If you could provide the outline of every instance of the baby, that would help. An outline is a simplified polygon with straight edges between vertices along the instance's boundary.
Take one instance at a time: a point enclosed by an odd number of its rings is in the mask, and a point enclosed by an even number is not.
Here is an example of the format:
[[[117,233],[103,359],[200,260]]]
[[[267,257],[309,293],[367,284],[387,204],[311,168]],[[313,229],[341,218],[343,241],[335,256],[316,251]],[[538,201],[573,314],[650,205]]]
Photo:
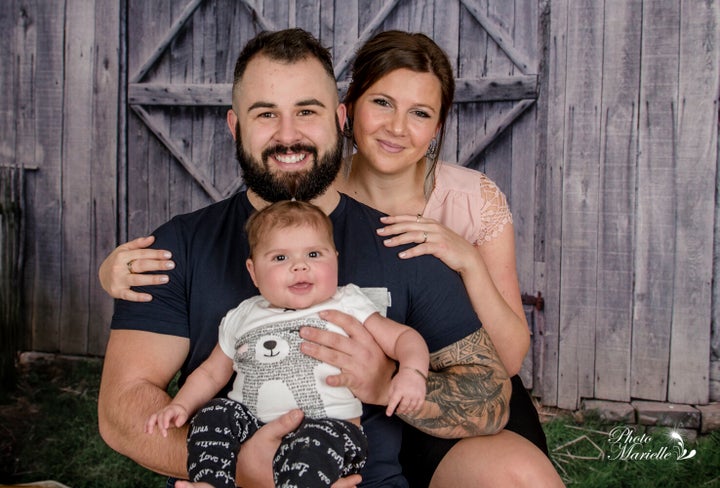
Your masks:
[[[387,355],[400,363],[391,384],[386,414],[413,412],[422,406],[426,393],[429,353],[423,338],[413,329],[384,317],[358,287],[351,284],[338,288],[338,264],[331,221],[319,208],[305,202],[283,201],[272,204],[251,216],[246,225],[250,249],[247,268],[261,294],[243,302],[224,316],[219,329],[219,341],[209,357],[189,377],[171,403],[150,417],[145,431],[152,434],[156,426],[165,436],[168,428],[183,426],[195,411],[188,434],[188,471],[192,482],[177,481],[176,487],[196,486],[235,487],[236,456],[241,444],[264,424],[295,408],[303,409],[306,417],[298,428],[283,439],[273,461],[275,484],[282,487],[329,486],[340,478],[361,471],[367,456],[367,441],[360,425],[363,404],[346,388],[328,386],[325,379],[340,370],[300,353],[299,329],[304,326],[324,328],[345,335],[341,328],[321,319],[317,312],[334,308],[357,317]],[[230,380],[234,370],[237,374],[228,398],[213,398]]]

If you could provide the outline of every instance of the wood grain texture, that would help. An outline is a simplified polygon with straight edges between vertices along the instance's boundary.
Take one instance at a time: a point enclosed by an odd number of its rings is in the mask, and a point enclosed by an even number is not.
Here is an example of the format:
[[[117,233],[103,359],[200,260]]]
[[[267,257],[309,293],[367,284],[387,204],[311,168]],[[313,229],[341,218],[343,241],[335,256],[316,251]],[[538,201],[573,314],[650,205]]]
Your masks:
[[[678,101],[676,188],[677,192],[675,266],[673,293],[673,323],[671,339],[668,397],[670,402],[707,403],[709,385],[707,372],[709,368],[710,352],[708,338],[710,334],[712,264],[714,205],[712,199],[705,197],[716,190],[714,183],[717,169],[717,100],[720,71],[716,62],[720,36],[717,6],[698,0],[681,3],[681,8]]]
[[[675,169],[678,59],[679,31],[679,6],[671,2],[668,6],[646,1],[643,6],[639,133],[639,152],[637,174],[637,204],[635,226],[635,281],[632,337],[631,396],[635,398],[664,401],[667,397],[667,377],[672,319],[672,301],[667,297],[674,281],[675,213],[677,202],[674,177]]]
[[[97,285],[97,266],[118,240],[146,234],[175,214],[198,208],[238,190],[242,181],[225,120],[235,59],[244,44],[260,30],[296,26],[310,31],[332,50],[343,89],[347,84],[349,63],[361,41],[380,30],[396,28],[427,33],[448,53],[458,78],[456,100],[447,123],[442,159],[466,163],[489,174],[508,196],[514,216],[521,292],[545,297],[544,312],[533,315],[537,344],[533,352],[533,392],[546,404],[574,408],[582,398],[706,401],[710,353],[718,350],[718,285],[718,207],[715,194],[718,178],[717,104],[720,57],[717,2],[685,1],[451,0],[297,0],[69,1],[8,0],[0,13],[0,54],[6,62],[0,74],[0,163],[37,167],[26,175],[27,239],[24,276],[28,347],[36,350],[80,354],[102,354],[112,307]]]
[[[630,380],[633,272],[632,266],[637,150],[637,135],[640,74],[640,32],[636,27],[642,21],[642,1],[618,1],[605,2],[605,18],[612,17],[613,22],[605,22],[604,31],[600,140],[599,203],[597,266],[597,299],[595,349],[595,396],[606,400],[630,401]]]

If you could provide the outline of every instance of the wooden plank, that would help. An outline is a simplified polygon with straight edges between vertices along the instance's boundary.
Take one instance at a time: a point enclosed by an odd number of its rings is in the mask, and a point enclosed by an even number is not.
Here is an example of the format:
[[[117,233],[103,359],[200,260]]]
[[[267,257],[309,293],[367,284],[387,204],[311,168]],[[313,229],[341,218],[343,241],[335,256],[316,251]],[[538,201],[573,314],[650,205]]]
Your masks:
[[[498,77],[508,77],[513,75],[515,67],[507,52],[507,46],[518,52],[513,46],[514,40],[510,33],[514,24],[515,10],[514,2],[488,2],[487,15],[483,22],[476,18],[486,30],[491,29],[505,34],[502,38],[503,45],[498,44],[492,32],[488,32],[493,41],[488,43],[487,59],[486,63],[488,76],[493,78]],[[512,122],[504,130],[495,133],[494,143],[489,144],[484,152],[485,170],[489,177],[512,199],[512,188],[511,184],[512,168]],[[527,104],[522,107],[510,102],[498,101],[487,104],[489,115],[487,123],[488,127],[494,127],[511,112],[519,114],[525,111]],[[486,137],[492,134],[488,129]]]
[[[535,258],[534,251],[535,229],[535,214],[542,208],[535,191],[537,183],[536,168],[538,162],[537,151],[539,127],[537,121],[537,104],[533,104],[522,117],[518,118],[513,125],[511,137],[511,163],[510,187],[506,191],[513,216],[513,225],[515,233],[515,252],[518,278],[521,292],[534,295],[540,292],[545,293],[544,283],[537,283],[535,277]],[[512,30],[514,35],[514,46],[527,56],[530,72],[539,73],[537,64],[538,30],[538,2],[531,0],[515,0],[514,5],[515,16]],[[534,348],[540,346],[539,332],[532,337],[531,349],[526,357],[525,364],[526,373],[522,378],[526,388],[533,388],[534,384],[535,359]],[[543,312],[534,310],[531,315],[537,329]],[[513,77],[518,78],[518,69],[513,67]],[[536,89],[532,99],[537,97]],[[532,323],[528,321],[528,326],[532,328]]]
[[[320,41],[332,52],[333,63],[354,46],[358,35],[359,4],[358,0],[347,0],[338,5],[335,4],[335,0],[321,0],[320,5],[320,14],[321,18],[320,33]],[[350,71],[348,68],[340,79],[350,79]],[[355,54],[353,50],[353,59]]]
[[[128,87],[128,103],[141,105],[196,106],[215,106],[226,107],[231,105],[231,83],[151,83],[131,83]],[[455,102],[469,102],[515,100],[526,98],[537,98],[537,75],[522,76],[495,77],[491,79],[479,78],[461,78],[456,80],[456,89]],[[340,84],[344,89],[348,82]]]
[[[239,165],[235,157],[234,143],[225,121],[227,110],[231,108],[232,84],[235,63],[240,51],[247,41],[256,34],[255,30],[257,26],[252,24],[245,8],[241,8],[235,0],[227,0],[226,4],[218,10],[218,39],[215,43],[224,45],[222,56],[218,52],[216,70],[216,81],[225,84],[227,101],[225,105],[206,109],[214,126],[212,150],[211,158],[214,162],[216,183],[227,182],[218,185],[223,195],[237,190],[243,182]],[[237,182],[237,184],[226,184],[229,182]]]
[[[603,13],[598,3],[591,1],[569,3],[568,16],[568,57],[567,65],[565,151],[563,176],[561,283],[559,372],[558,387],[558,407],[576,409],[581,397],[592,398],[595,392],[593,382],[597,291],[598,185],[600,115],[599,111],[602,67],[602,39]]]
[[[630,401],[630,379],[633,273],[631,264],[633,256],[633,227],[635,204],[635,170],[637,159],[637,136],[640,71],[640,48],[641,34],[637,27],[642,21],[642,1],[613,0],[605,3],[606,18],[612,20],[605,23],[604,55],[601,115],[603,119],[600,134],[601,143],[598,242],[597,311],[595,355],[595,398],[609,400]]]
[[[487,76],[486,66],[487,62],[487,53],[489,40],[486,32],[471,13],[463,6],[460,10],[459,33],[458,74],[459,78],[476,79],[481,79]],[[483,161],[471,156],[467,151],[476,146],[478,142],[487,132],[486,122],[488,109],[485,103],[469,103],[459,107],[458,118],[458,137],[459,143],[457,159],[462,164],[479,170],[484,171]]]
[[[17,133],[16,125],[18,106],[18,94],[16,90],[16,83],[18,79],[18,58],[14,54],[22,51],[15,46],[20,37],[18,31],[21,24],[16,13],[20,11],[19,7],[15,5],[15,0],[10,0],[5,6],[5,14],[0,16],[0,59],[6,60],[0,73],[0,117],[0,164],[13,164],[16,160],[16,154],[15,149]]]
[[[661,401],[667,400],[667,382],[672,314],[672,303],[667,294],[673,287],[675,234],[674,216],[676,207],[674,151],[675,153],[679,30],[679,7],[675,4],[661,5],[655,2],[644,2],[642,30],[639,131],[638,135],[637,204],[635,226],[635,280],[632,340],[631,383],[631,397]]]
[[[470,161],[480,158],[484,163],[484,171],[511,199],[512,149],[511,141],[512,123],[528,106],[524,101],[519,104],[499,101],[485,104],[486,118],[484,122],[485,126],[485,134],[477,143],[475,149],[471,151],[461,148],[462,153],[467,155],[465,161]],[[486,58],[484,63],[487,76],[491,78],[500,77],[510,77],[513,73],[513,63],[508,57],[504,49],[496,43],[492,35],[488,33],[492,39],[487,45]],[[500,27],[507,33],[514,22],[514,2],[488,2],[486,18],[495,26]],[[505,38],[505,44],[512,45],[512,39],[509,34]],[[481,27],[486,29],[487,25],[480,22]]]
[[[718,108],[717,104],[720,50],[719,17],[720,9],[716,3],[690,1],[681,3],[678,102],[678,123],[676,185],[677,192],[675,266],[673,294],[673,316],[671,338],[668,401],[675,402],[706,404],[709,397],[709,372],[710,349],[708,339],[710,334],[712,259],[715,177],[717,165]]]
[[[18,96],[21,109],[18,113],[18,159],[22,162],[36,164],[39,168],[37,176],[28,178],[28,239],[28,277],[29,323],[32,333],[32,350],[55,351],[60,349],[62,316],[61,299],[65,291],[62,287],[63,265],[63,252],[61,236],[63,232],[62,187],[62,154],[59,148],[63,147],[63,125],[62,116],[65,106],[63,96],[66,67],[63,63],[66,5],[59,2],[34,2],[25,4],[24,12],[27,16],[21,24],[23,29],[17,31],[18,81]],[[22,138],[29,138],[28,142],[22,142]]]
[[[62,282],[60,350],[74,354],[86,354],[88,350],[87,340],[89,320],[87,303],[89,294],[89,272],[94,263],[90,261],[93,223],[91,166],[93,162],[92,146],[88,142],[88,128],[94,127],[93,103],[75,103],[93,93],[93,75],[95,60],[95,5],[89,9],[86,1],[71,0],[66,3],[65,31],[67,35],[65,49],[66,83],[64,87],[65,109],[63,115],[62,172],[70,177],[63,178],[62,188],[63,226],[62,240],[63,252],[62,256],[63,276]]]
[[[713,358],[720,358],[720,199],[716,198],[715,203],[714,235],[713,256],[712,306],[711,325],[711,353]],[[711,361],[711,380],[720,381],[720,375],[719,373],[714,379],[712,375],[713,367],[720,367],[720,362],[720,360]],[[720,166],[720,137],[716,146],[717,158],[716,158]],[[713,395],[713,390],[711,387],[710,401],[720,401],[720,395]],[[716,174],[716,188],[720,188],[720,170]],[[716,371],[720,372],[720,368]],[[719,394],[720,390],[716,390]]]
[[[128,67],[128,6],[129,0],[119,0],[118,5],[119,12],[118,73],[118,86],[124,88],[118,90],[118,136],[117,147],[118,155],[116,181],[117,185],[117,210],[116,221],[117,231],[114,244],[128,241],[128,229],[127,225],[128,217],[127,181],[128,167],[128,114],[127,89],[129,76]]]
[[[171,155],[157,141],[154,135],[148,131],[141,119],[133,112],[128,118],[129,125],[128,132],[128,237],[132,238],[150,233],[153,229],[169,218],[168,187],[168,166],[173,163]],[[168,0],[151,2],[146,2],[139,0],[129,0],[128,29],[128,64],[130,71],[142,64],[162,37],[163,33],[172,25],[171,8]],[[148,76],[150,80],[169,82],[169,63],[165,56],[158,62]]]
[[[335,10],[340,6],[335,5],[335,0],[322,0],[321,7],[321,14],[323,18],[323,25],[321,31],[321,39],[324,45],[331,49],[335,66],[343,55],[350,54],[352,60],[355,56],[355,46],[360,30],[359,22],[361,15],[360,9],[366,6],[360,6],[359,0],[347,0],[342,3],[342,12],[348,12],[347,16]],[[335,72],[337,80],[349,80],[351,75],[349,65],[339,77],[337,71]],[[340,90],[343,95],[346,91],[347,83],[344,90]]]
[[[93,122],[90,129],[92,135],[90,167],[92,176],[90,189],[92,205],[90,267],[86,278],[89,284],[89,319],[87,353],[100,356],[104,351],[110,329],[104,325],[110,322],[113,310],[112,302],[97,284],[97,270],[106,256],[115,247],[116,222],[117,152],[118,116],[118,94],[117,84],[119,69],[118,48],[120,17],[118,1],[112,0],[97,0],[95,12],[95,32],[100,34],[94,41],[95,48],[93,61],[92,104]]]
[[[217,9],[217,2],[210,2],[203,5],[193,18],[193,30],[191,48],[191,68],[187,73],[185,80],[195,83],[212,84],[217,82],[215,65],[218,39],[218,18],[220,14]],[[217,161],[213,158],[214,150],[214,133],[216,129],[216,119],[214,110],[202,106],[188,110],[190,117],[184,120],[173,120],[173,123],[190,123],[190,143],[188,150],[191,160],[199,167],[203,169],[215,186],[225,186],[226,182],[217,176],[217,166],[222,166],[221,162]],[[201,207],[213,202],[201,188],[183,174],[186,195],[182,200],[186,205],[178,209],[175,213],[184,213]]]
[[[460,2],[445,2],[435,1],[433,14],[434,22],[432,37],[448,56],[453,67],[456,83],[455,101],[457,101],[460,93],[462,84],[458,78],[458,61],[460,37],[458,28],[460,21]],[[458,116],[459,106],[455,102],[445,122],[443,147],[439,155],[440,159],[456,163],[458,159]]]
[[[468,79],[461,78],[456,80],[456,91],[455,102],[467,102],[480,101],[485,102],[504,101],[537,98],[537,75],[514,75],[508,76],[494,75],[490,78]]]

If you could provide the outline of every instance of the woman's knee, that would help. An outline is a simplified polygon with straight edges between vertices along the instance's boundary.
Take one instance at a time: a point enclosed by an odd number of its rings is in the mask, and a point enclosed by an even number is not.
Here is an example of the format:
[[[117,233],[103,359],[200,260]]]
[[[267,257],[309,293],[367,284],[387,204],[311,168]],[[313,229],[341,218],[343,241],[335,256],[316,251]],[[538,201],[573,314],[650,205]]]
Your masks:
[[[464,439],[456,444],[443,459],[435,472],[431,482],[430,488],[453,488],[469,486],[482,487],[510,486],[515,487],[563,487],[564,485],[548,457],[532,443],[520,436],[508,431],[504,431],[496,435]]]

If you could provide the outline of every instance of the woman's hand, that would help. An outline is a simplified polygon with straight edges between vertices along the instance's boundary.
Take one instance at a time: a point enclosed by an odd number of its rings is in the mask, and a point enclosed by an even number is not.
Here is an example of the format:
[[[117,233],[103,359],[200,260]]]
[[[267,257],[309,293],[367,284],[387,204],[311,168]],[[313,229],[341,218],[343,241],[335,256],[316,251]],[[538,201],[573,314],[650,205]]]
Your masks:
[[[377,230],[378,235],[385,237],[384,245],[388,247],[394,247],[406,244],[416,243],[417,245],[399,253],[399,258],[406,259],[427,254],[435,256],[456,272],[463,274],[468,270],[468,265],[477,262],[479,255],[475,247],[462,237],[437,221],[432,219],[419,216],[403,215],[382,217],[381,221],[385,226]]]
[[[119,246],[110,253],[100,266],[98,275],[103,289],[112,297],[130,301],[147,302],[152,300],[152,296],[146,293],[135,292],[129,287],[166,284],[169,280],[169,276],[160,274],[142,274],[151,271],[163,271],[173,269],[175,264],[171,259],[171,253],[165,250],[147,249],[154,241],[154,235],[135,239]]]
[[[507,225],[501,233],[491,241],[477,247],[435,220],[420,216],[400,215],[382,217],[381,222],[386,226],[377,230],[378,235],[386,237],[385,245],[391,247],[413,243],[418,244],[399,253],[399,258],[406,259],[426,254],[435,256],[461,275],[474,309],[489,334],[506,369],[511,376],[518,373],[530,345],[530,336],[521,299],[516,268],[514,233],[512,225]]]

